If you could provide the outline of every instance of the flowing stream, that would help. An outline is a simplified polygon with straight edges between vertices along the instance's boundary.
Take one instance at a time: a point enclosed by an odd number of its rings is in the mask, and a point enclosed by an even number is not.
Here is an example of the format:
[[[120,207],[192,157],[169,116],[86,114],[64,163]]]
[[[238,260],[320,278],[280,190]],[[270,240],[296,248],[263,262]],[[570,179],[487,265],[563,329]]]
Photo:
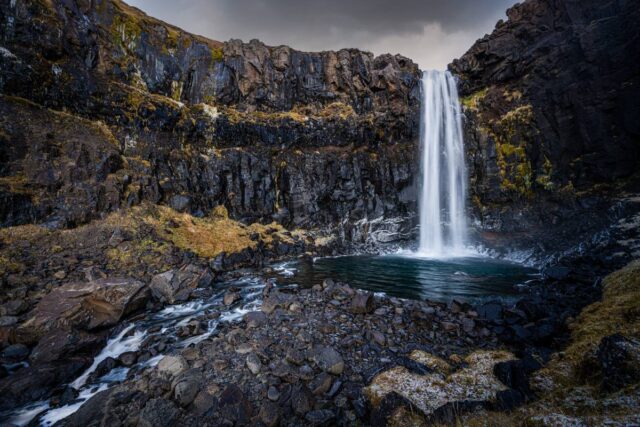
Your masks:
[[[461,255],[465,252],[467,228],[465,211],[466,189],[466,176],[460,107],[455,79],[448,71],[443,72],[432,70],[423,72],[422,81],[421,141],[422,159],[422,181],[420,201],[420,221],[419,254],[424,256],[437,257]]]
[[[43,426],[50,426],[76,412],[85,402],[96,394],[107,389],[144,369],[155,366],[169,350],[184,348],[204,340],[215,334],[220,322],[238,322],[246,312],[261,309],[261,292],[266,282],[259,275],[248,275],[220,286],[215,294],[210,297],[169,306],[158,312],[148,314],[142,318],[121,326],[120,331],[110,338],[103,349],[97,354],[92,363],[79,377],[69,384],[79,392],[78,397],[70,404],[54,407],[46,400],[35,402],[10,412],[0,414],[0,425],[6,422],[10,425],[21,426],[36,424]],[[158,352],[145,360],[138,359],[138,363],[131,368],[118,367],[101,376],[94,374],[100,363],[109,357],[116,358],[123,353],[142,350],[145,342],[161,340],[167,351]],[[237,287],[242,296],[241,301],[227,308],[222,302],[224,293],[229,286]],[[197,333],[185,336],[181,332],[193,321],[206,325],[199,329]]]

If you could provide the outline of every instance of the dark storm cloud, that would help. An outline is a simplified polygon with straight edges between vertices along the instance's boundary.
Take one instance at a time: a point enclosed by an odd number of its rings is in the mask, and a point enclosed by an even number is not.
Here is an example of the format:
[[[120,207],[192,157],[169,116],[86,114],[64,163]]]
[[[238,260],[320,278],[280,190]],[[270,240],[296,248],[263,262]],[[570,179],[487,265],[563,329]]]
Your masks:
[[[140,8],[149,14],[194,32],[219,40],[240,38],[246,41],[256,37],[271,45],[286,44],[302,50],[324,50],[354,47],[370,50],[377,54],[389,52],[403,54],[412,58],[424,68],[442,68],[452,59],[462,54],[475,40],[491,30],[498,19],[504,16],[504,11],[516,0],[318,0],[314,1],[294,0],[130,0],[129,3]]]

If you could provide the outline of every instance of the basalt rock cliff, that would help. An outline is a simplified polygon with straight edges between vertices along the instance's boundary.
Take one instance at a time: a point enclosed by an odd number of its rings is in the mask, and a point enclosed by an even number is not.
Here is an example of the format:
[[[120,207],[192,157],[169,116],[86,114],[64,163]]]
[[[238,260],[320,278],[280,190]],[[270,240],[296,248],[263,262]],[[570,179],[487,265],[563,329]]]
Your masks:
[[[466,142],[471,180],[471,205],[484,230],[507,231],[514,236],[521,232],[537,242],[541,234],[553,234],[557,244],[570,241],[612,220],[606,212],[613,196],[619,196],[634,187],[631,183],[640,163],[640,64],[637,60],[640,54],[640,9],[634,1],[530,0],[509,8],[507,21],[500,21],[492,33],[477,41],[468,52],[448,67],[460,79],[460,91],[466,114]]]
[[[337,52],[303,53],[285,46],[269,47],[256,40],[246,43],[236,40],[222,43],[195,36],[147,16],[117,0],[3,1],[0,7],[0,92],[1,125],[0,172],[0,223],[5,226],[36,222],[53,227],[72,227],[122,207],[148,202],[167,204],[177,210],[203,216],[217,205],[225,205],[232,217],[248,222],[276,220],[289,227],[328,229],[349,240],[368,240],[373,232],[381,239],[408,236],[416,198],[413,179],[416,173],[420,71],[408,58],[345,49]]]
[[[373,55],[353,49],[314,53],[300,52],[285,46],[269,47],[256,40],[219,42],[199,37],[152,18],[118,0],[2,1],[0,14],[0,225],[39,223],[55,228],[73,227],[121,208],[147,202],[167,205],[199,217],[224,204],[232,218],[247,222],[279,222],[289,228],[320,229],[344,242],[407,242],[414,237],[419,149],[420,72],[416,64],[400,55]],[[615,215],[615,197],[633,189],[640,155],[639,96],[640,11],[633,1],[528,0],[508,10],[508,18],[449,67],[459,78],[465,113],[466,148],[470,179],[469,209],[485,242],[499,244],[493,232],[508,233],[512,246],[529,247],[535,242],[542,253],[566,247],[605,227]]]

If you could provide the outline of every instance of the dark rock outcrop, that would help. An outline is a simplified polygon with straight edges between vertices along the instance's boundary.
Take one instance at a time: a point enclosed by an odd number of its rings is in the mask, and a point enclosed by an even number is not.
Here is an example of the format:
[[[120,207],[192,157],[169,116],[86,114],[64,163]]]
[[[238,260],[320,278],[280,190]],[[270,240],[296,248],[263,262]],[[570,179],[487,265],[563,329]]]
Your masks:
[[[2,21],[2,59],[0,157],[0,223],[7,226],[41,221],[56,227],[76,226],[106,212],[145,201],[168,204],[177,210],[200,214],[224,203],[233,218],[251,221],[277,221],[291,227],[327,227],[346,240],[362,240],[377,232],[384,241],[408,235],[411,220],[402,223],[381,221],[408,217],[415,207],[414,176],[419,104],[419,68],[408,59],[397,55],[377,56],[348,48],[337,52],[305,53],[284,46],[269,47],[256,40],[246,43],[236,40],[222,43],[195,36],[147,16],[117,0],[95,2],[76,0],[69,2],[14,2],[0,5],[2,15],[11,18]],[[347,217],[350,224],[362,219],[359,225],[340,226]]]
[[[620,334],[615,334],[603,338],[600,343],[597,354],[599,364],[602,371],[602,390],[609,392],[614,392],[619,390],[624,387],[637,383],[640,379],[640,342],[635,339],[630,339],[625,337]]]
[[[532,244],[539,235],[555,233],[557,247],[601,226],[608,207],[607,196],[619,192],[619,182],[635,173],[640,163],[640,107],[636,101],[640,95],[640,65],[636,59],[640,54],[640,9],[635,2],[611,0],[527,0],[507,10],[508,20],[498,22],[493,33],[477,41],[468,52],[448,67],[458,76],[467,118],[465,128],[473,207],[485,230],[526,234]]]

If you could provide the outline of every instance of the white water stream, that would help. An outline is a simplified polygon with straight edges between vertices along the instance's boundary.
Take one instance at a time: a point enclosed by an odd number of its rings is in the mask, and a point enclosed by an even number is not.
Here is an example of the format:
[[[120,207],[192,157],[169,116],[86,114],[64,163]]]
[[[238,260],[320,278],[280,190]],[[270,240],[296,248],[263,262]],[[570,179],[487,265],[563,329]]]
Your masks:
[[[461,118],[461,111],[455,79],[448,71],[443,72],[431,70],[423,72],[422,83],[421,139],[422,161],[422,176],[420,204],[420,231],[418,255],[432,257],[449,257],[464,254],[467,235],[467,227],[465,211],[466,189],[466,175]]]
[[[169,348],[178,349],[201,342],[215,334],[220,323],[238,321],[249,311],[259,310],[261,305],[260,296],[265,283],[258,276],[247,276],[228,284],[241,288],[242,301],[232,307],[225,307],[222,303],[224,288],[208,300],[197,300],[166,307],[157,313],[149,314],[146,318],[124,326],[121,331],[107,341],[105,346],[94,359],[92,364],[74,381],[68,384],[78,391],[79,395],[72,403],[58,407],[52,407],[49,401],[37,401],[10,412],[0,414],[0,425],[8,421],[8,425],[23,426],[30,424],[37,424],[48,427],[76,412],[85,402],[98,393],[126,379],[132,368],[135,373],[154,366],[166,355],[161,353],[131,368],[121,367],[116,368],[99,378],[95,378],[94,374],[100,363],[109,357],[116,358],[123,353],[140,350],[145,340],[155,336],[170,337],[171,344]],[[206,322],[207,326],[200,334],[188,337],[181,337],[177,332],[195,318]],[[206,315],[209,310],[218,311],[220,315],[208,320]]]

